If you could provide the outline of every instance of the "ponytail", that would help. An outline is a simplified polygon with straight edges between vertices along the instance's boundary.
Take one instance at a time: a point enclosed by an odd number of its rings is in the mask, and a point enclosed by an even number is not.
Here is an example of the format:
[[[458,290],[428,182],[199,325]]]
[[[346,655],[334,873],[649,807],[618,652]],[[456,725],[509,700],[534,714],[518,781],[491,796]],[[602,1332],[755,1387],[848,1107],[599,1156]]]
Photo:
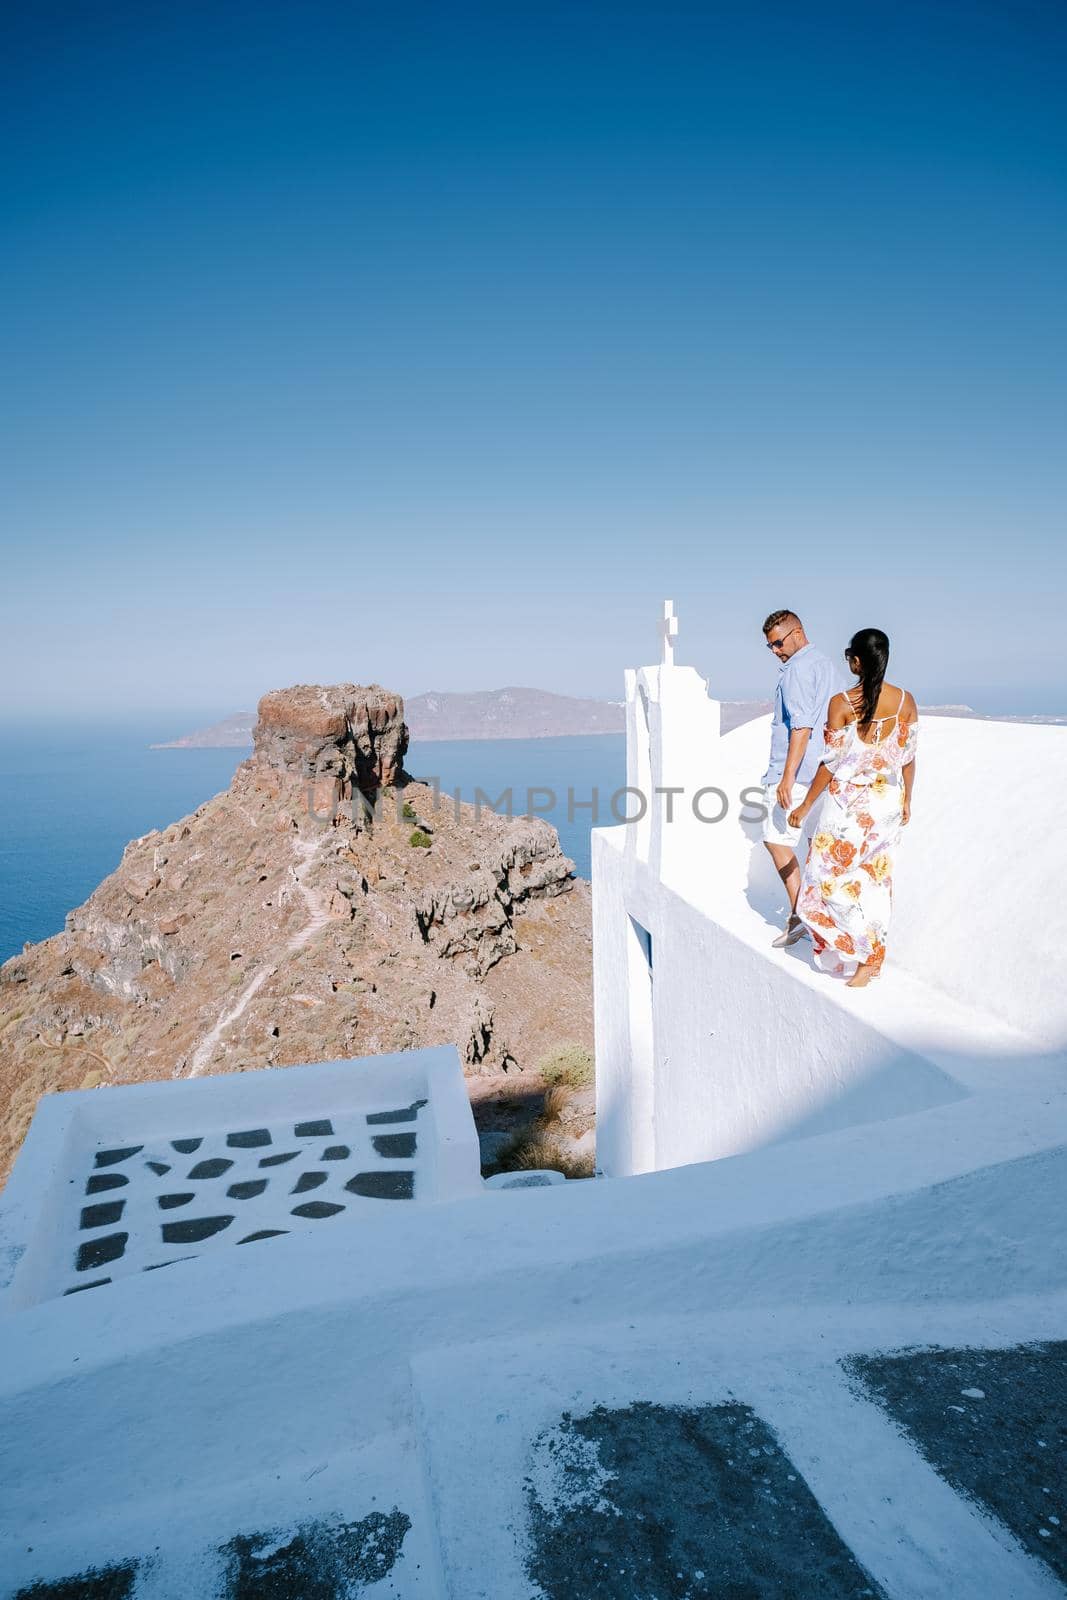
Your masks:
[[[878,629],[870,628],[857,631],[853,636],[848,647],[848,656],[857,658],[860,666],[860,683],[862,691],[862,703],[858,718],[861,729],[869,726],[874,718],[884,681],[889,659],[889,641],[885,633]]]

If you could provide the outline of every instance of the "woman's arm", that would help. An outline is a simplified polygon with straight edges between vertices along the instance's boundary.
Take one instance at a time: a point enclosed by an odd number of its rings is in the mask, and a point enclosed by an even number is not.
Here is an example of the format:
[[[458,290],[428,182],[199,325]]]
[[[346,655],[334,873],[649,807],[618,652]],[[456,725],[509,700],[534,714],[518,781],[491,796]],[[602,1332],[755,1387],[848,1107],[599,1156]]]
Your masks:
[[[803,802],[790,812],[787,820],[790,827],[800,827],[831,781],[832,774],[824,760],[819,766]],[[844,692],[833,696],[828,706],[827,731],[839,731],[849,719],[851,706]]]
[[[910,822],[912,793],[915,779],[916,761],[914,753],[903,769],[902,826]],[[909,736],[914,747],[914,735],[918,720],[917,706],[910,692],[905,695],[902,709]]]
[[[787,820],[790,827],[800,827],[812,809],[815,803],[826,789],[831,780],[831,772],[823,761],[819,766],[805,797],[804,801],[789,813]]]

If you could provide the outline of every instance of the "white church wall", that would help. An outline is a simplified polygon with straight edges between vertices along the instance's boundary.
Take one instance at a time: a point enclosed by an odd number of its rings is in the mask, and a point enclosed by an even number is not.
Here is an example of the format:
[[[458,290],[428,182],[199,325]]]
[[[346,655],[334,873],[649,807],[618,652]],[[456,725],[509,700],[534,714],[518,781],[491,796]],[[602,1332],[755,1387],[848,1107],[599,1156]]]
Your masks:
[[[964,1097],[967,1091],[947,1073],[878,1030],[817,985],[806,984],[656,880],[646,866],[627,857],[615,830],[598,830],[593,834],[594,964],[598,1112],[598,1164],[606,1176],[619,1176],[741,1154],[775,1142],[907,1114]],[[651,1050],[635,1050],[631,1025],[634,970],[628,955],[634,917],[652,934]]]
[[[693,804],[706,815],[716,813],[721,804],[716,794],[705,793],[718,767],[717,749],[720,735],[720,705],[708,697],[706,681],[692,668],[663,665],[627,673],[627,785],[636,792],[629,797],[626,814],[635,820],[626,825],[626,852],[649,865],[657,877],[680,888],[688,881],[694,851],[706,830]]]
[[[645,864],[616,848],[616,830],[597,829],[592,834],[593,965],[598,1167],[609,1176],[656,1170],[654,1120],[654,1052],[657,1042],[653,1019],[653,978],[641,965],[642,956],[632,918],[651,933],[654,941],[653,961],[657,960],[659,927],[657,884]]]

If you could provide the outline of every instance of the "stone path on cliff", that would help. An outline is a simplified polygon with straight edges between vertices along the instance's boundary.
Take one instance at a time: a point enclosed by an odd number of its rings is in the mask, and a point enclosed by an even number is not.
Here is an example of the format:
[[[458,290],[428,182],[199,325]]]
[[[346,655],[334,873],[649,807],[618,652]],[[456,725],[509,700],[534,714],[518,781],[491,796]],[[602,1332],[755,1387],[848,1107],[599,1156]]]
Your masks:
[[[308,920],[288,942],[278,959],[262,966],[243,989],[234,1004],[223,1012],[193,1053],[187,1077],[191,1078],[202,1075],[209,1065],[226,1029],[241,1016],[261,987],[275,974],[285,958],[304,946],[331,918],[321,894],[304,882],[303,878],[320,851],[325,835],[318,839],[295,838],[292,845],[300,863],[290,868],[293,884],[304,900],[308,910]]]

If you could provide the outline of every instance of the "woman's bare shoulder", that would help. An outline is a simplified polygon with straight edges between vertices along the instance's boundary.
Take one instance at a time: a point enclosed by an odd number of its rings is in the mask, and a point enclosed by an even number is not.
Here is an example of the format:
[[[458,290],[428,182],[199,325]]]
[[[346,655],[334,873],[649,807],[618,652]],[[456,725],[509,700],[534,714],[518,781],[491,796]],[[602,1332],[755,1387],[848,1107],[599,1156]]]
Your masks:
[[[841,727],[854,716],[853,706],[846,691],[842,691],[833,695],[828,704],[827,715],[828,725],[833,728]]]
[[[918,708],[914,697],[909,690],[901,689],[903,697],[901,704],[900,715],[905,721],[913,721],[918,719]]]

